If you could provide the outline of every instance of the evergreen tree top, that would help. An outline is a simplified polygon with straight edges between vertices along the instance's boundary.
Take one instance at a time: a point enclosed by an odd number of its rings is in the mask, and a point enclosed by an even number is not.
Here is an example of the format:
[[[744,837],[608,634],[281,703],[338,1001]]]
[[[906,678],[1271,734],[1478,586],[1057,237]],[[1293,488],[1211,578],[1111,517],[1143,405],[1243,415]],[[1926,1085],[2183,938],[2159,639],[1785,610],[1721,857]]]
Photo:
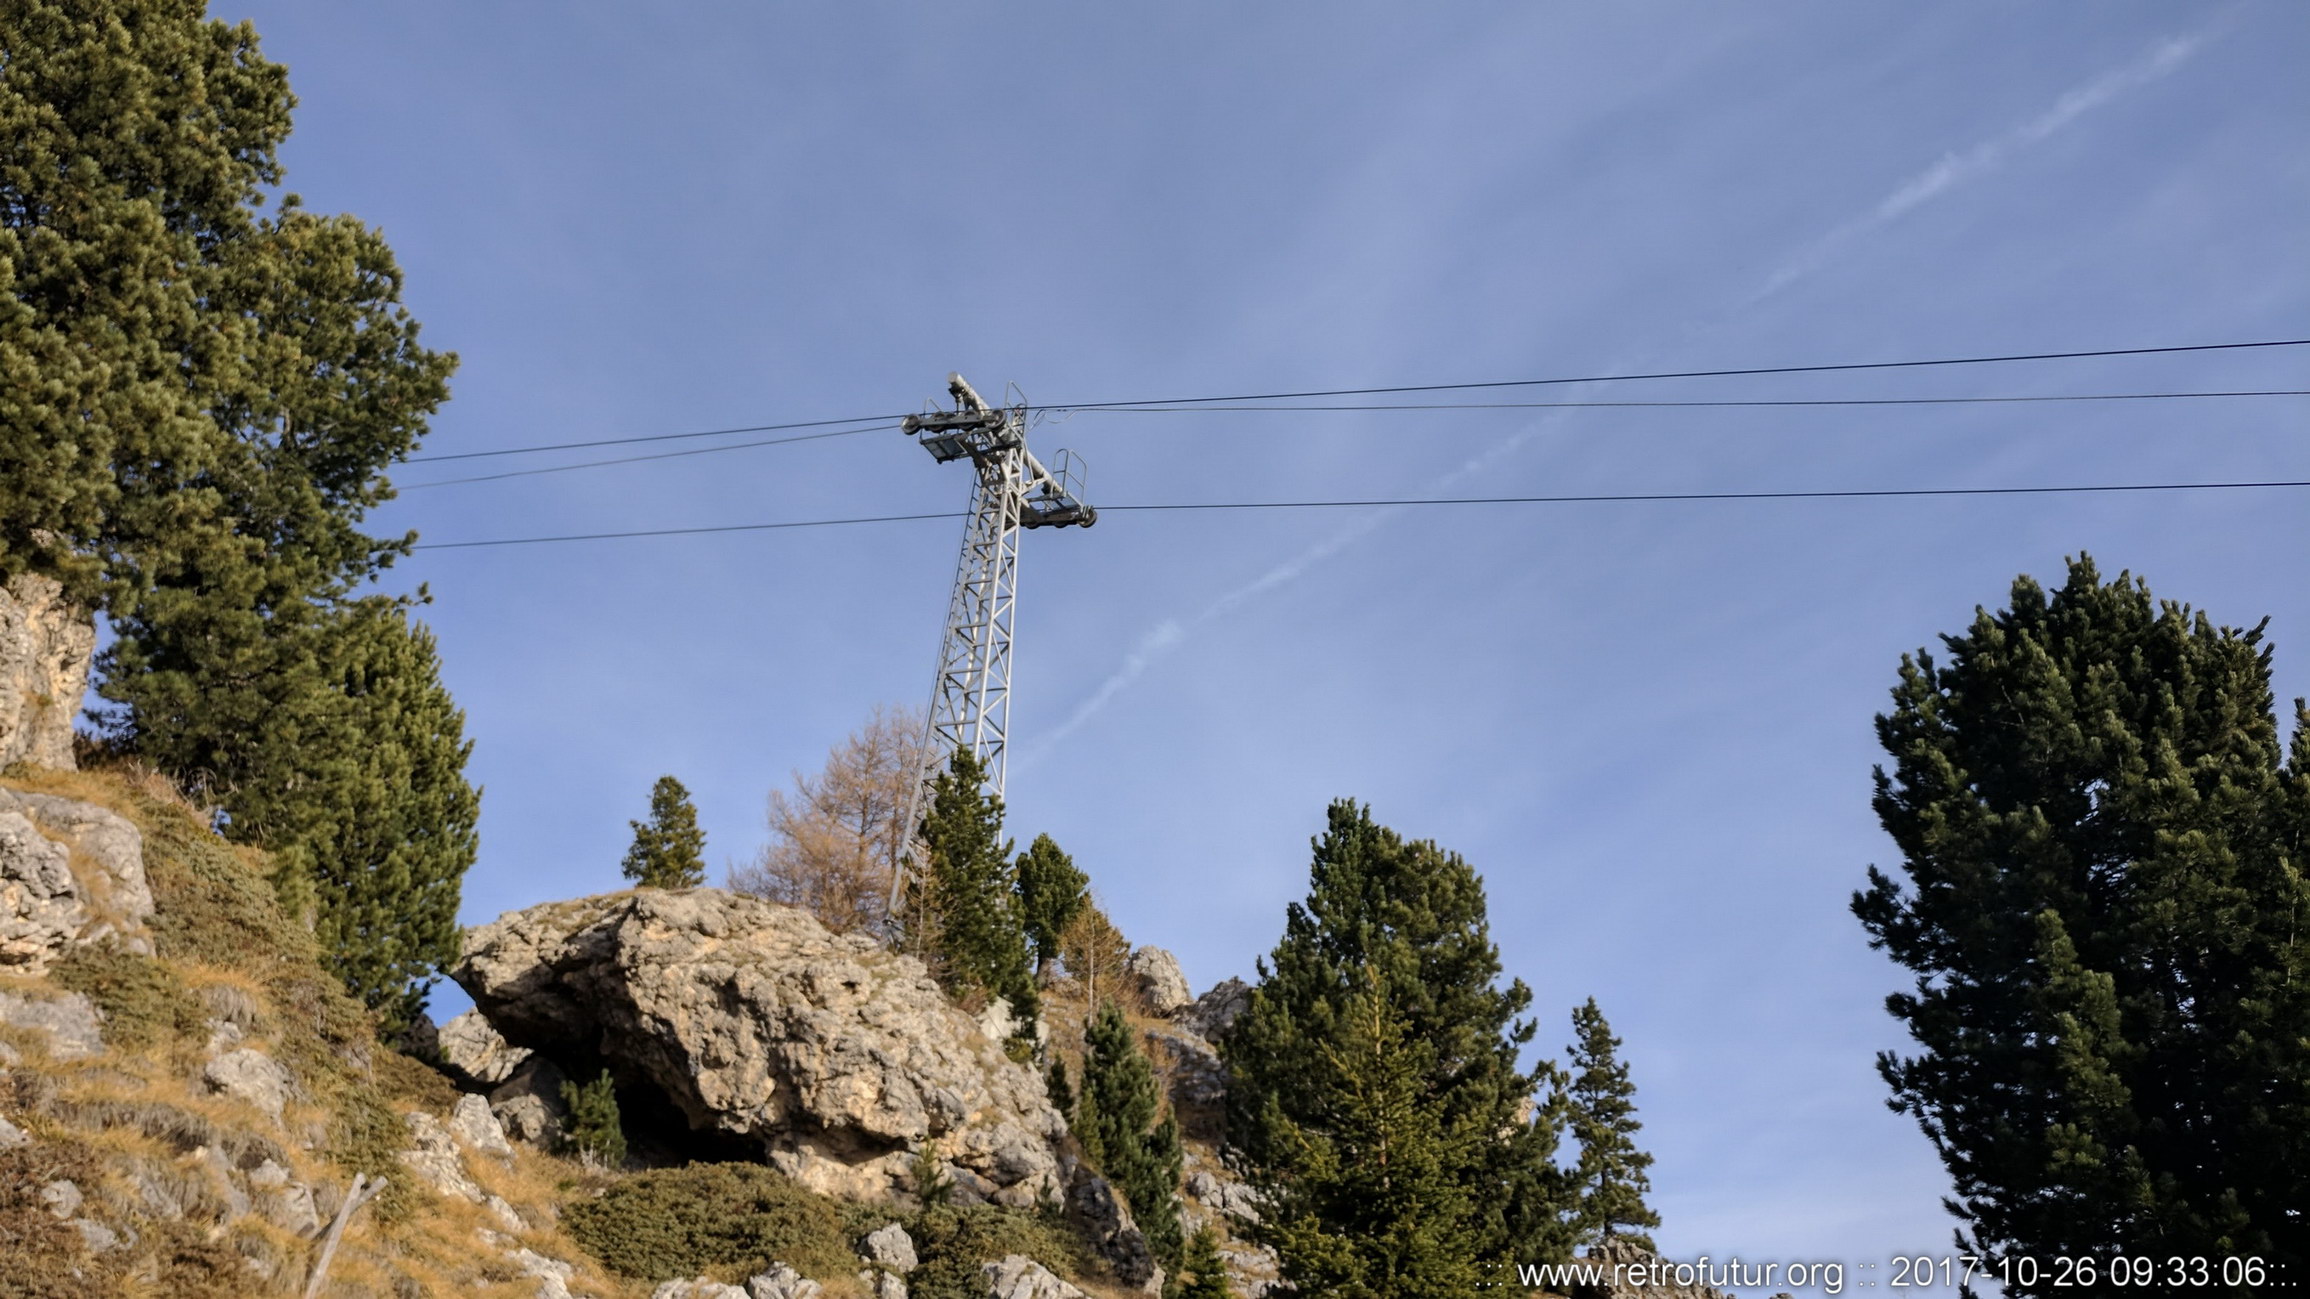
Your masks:
[[[2263,627],[2227,628],[2175,601],[2158,601],[2129,573],[2106,583],[2089,557],[2078,557],[2058,591],[2018,578],[2006,610],[1978,612],[1967,630],[1902,660],[1890,710],[1876,724],[1892,766],[1875,771],[1875,811],[1903,858],[1904,881],[1872,867],[1852,906],[1873,943],[1917,975],[1913,989],[1887,998],[1922,1053],[1879,1057],[1896,1108],[1915,1115],[1948,1166],[1973,1248],[2032,1254],[2262,1254],[2310,1264],[2310,1121],[2310,953],[2295,930],[2310,909],[2302,852],[2310,822],[2310,722],[2298,707],[2291,765],[2282,764]]]
[[[630,822],[635,837],[621,865],[624,874],[644,887],[671,888],[696,887],[704,882],[703,846],[706,838],[697,823],[696,810],[685,787],[674,777],[666,774],[655,782],[651,796],[649,821]]]

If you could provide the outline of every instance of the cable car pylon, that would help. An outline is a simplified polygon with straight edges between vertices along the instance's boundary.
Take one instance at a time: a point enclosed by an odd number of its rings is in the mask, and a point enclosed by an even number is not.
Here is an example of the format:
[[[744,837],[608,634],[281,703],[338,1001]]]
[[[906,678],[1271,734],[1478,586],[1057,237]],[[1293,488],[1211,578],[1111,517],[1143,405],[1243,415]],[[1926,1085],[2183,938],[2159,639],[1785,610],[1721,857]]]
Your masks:
[[[973,488],[924,732],[923,763],[911,791],[904,823],[911,838],[893,875],[887,912],[895,935],[910,884],[926,854],[916,834],[936,780],[957,750],[966,750],[978,759],[993,793],[1001,798],[1005,780],[1019,541],[1022,529],[1090,527],[1098,515],[1081,497],[1081,461],[1066,449],[1054,455],[1055,470],[1046,467],[1026,446],[1028,408],[1023,398],[1000,407],[987,404],[958,372],[947,377],[954,408],[907,416],[900,428],[941,463],[968,458],[974,469]]]

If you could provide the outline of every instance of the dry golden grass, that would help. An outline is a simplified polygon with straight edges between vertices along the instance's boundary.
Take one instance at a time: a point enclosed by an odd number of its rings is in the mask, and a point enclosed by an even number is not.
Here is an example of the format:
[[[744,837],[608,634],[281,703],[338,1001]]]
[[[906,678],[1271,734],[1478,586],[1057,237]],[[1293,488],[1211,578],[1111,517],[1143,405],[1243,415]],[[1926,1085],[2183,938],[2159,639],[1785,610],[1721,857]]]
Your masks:
[[[478,1234],[501,1229],[485,1208],[431,1193],[396,1161],[408,1133],[397,1108],[447,1112],[457,1093],[437,1072],[379,1045],[367,1015],[338,989],[307,932],[277,911],[262,853],[225,843],[209,831],[210,811],[153,773],[133,768],[75,772],[13,768],[0,785],[94,802],[127,817],[144,831],[147,870],[160,911],[152,922],[158,957],[107,956],[74,975],[108,1011],[106,1051],[91,1060],[61,1061],[46,1055],[44,1032],[0,1029],[22,1058],[0,1085],[0,1108],[36,1139],[0,1160],[0,1290],[40,1276],[30,1294],[259,1298],[301,1294],[318,1243],[233,1207],[238,1195],[208,1151],[245,1170],[270,1158],[314,1192],[324,1216],[335,1209],[355,1172],[385,1175],[394,1189],[353,1217],[323,1292],[335,1299],[406,1299],[411,1295],[488,1299],[533,1299],[537,1284]],[[478,1181],[513,1204],[528,1225],[514,1241],[575,1266],[572,1290],[604,1299],[640,1299],[645,1289],[608,1277],[556,1227],[556,1207],[574,1181],[574,1167],[524,1149],[509,1165],[468,1157]],[[291,1070],[299,1091],[278,1123],[248,1104],[209,1092],[200,1075],[211,1025],[221,1020]],[[94,1257],[36,1201],[37,1185],[58,1175],[81,1185],[87,1215],[135,1231],[134,1245]],[[0,988],[40,997],[61,991],[57,978],[2,974]],[[153,1211],[156,1195],[184,1205],[182,1220]]]

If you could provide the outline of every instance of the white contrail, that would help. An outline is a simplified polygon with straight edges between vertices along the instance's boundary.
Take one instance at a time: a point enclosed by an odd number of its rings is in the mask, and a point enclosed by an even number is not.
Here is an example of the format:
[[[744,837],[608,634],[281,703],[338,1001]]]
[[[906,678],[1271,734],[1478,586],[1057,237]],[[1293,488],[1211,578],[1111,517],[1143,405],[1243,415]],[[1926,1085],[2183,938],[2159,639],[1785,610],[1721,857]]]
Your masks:
[[[2009,130],[1962,151],[1949,153],[1904,181],[1864,215],[1830,231],[1785,263],[1740,307],[1745,310],[1817,270],[1850,241],[1894,221],[1970,179],[1992,169],[2016,151],[2041,142],[2123,94],[2156,81],[2172,72],[2230,23],[2227,16],[2194,34],[2157,40],[2140,58],[2065,92],[2046,111]]]
[[[2138,59],[2062,94],[2048,110],[2012,129],[1961,152],[1949,154],[1903,182],[1865,214],[1821,236],[1777,270],[1764,285],[1711,326],[1686,331],[1687,338],[1722,327],[1748,309],[1820,269],[1856,237],[1875,231],[1990,169],[2015,151],[2040,142],[2124,93],[2149,84],[2170,73],[2229,24],[2228,16],[2195,34],[2160,40]],[[1122,691],[1187,640],[1191,633],[1256,596],[1286,584],[1402,512],[1399,506],[1374,510],[1223,595],[1186,620],[1166,618],[1141,637],[1121,664],[1052,731],[1039,737],[1021,753],[1021,767],[1030,767],[1099,713]],[[1512,453],[1569,416],[1561,412],[1542,418],[1479,453],[1428,485],[1424,495],[1434,495]],[[1618,368],[1627,369],[1639,363],[1632,358]]]

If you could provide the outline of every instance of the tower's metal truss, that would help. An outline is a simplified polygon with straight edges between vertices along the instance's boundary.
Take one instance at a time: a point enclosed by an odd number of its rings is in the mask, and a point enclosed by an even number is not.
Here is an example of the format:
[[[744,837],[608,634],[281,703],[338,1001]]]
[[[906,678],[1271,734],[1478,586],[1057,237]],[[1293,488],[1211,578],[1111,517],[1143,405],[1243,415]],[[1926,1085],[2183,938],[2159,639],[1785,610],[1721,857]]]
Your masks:
[[[1093,525],[1097,512],[1080,497],[1079,461],[1063,449],[1054,458],[1058,471],[1046,468],[1026,447],[1027,407],[1023,401],[1000,407],[989,406],[959,374],[951,374],[948,384],[956,409],[907,416],[901,428],[942,463],[968,457],[974,469],[974,484],[924,734],[923,765],[908,805],[906,826],[918,827],[936,779],[959,748],[977,757],[997,797],[1004,791],[1019,540],[1022,529]],[[894,876],[888,909],[897,918],[920,846],[915,844]]]

